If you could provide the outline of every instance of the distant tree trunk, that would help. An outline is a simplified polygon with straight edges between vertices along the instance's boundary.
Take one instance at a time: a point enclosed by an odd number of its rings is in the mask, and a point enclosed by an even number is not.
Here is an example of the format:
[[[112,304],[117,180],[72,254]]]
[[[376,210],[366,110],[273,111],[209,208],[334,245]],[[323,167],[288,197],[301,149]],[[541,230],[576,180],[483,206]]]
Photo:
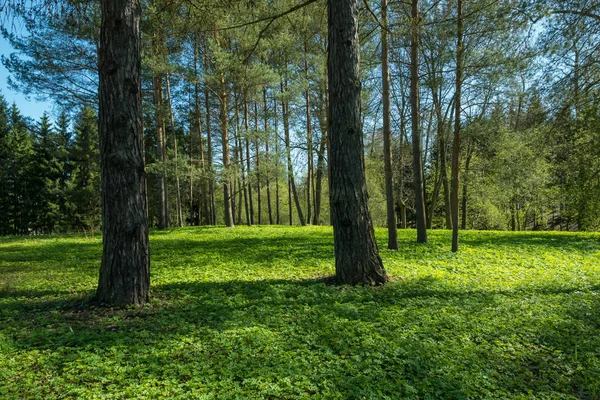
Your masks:
[[[312,223],[312,205],[311,207],[313,192],[311,186],[313,183],[313,153],[312,130],[310,107],[310,87],[308,63],[308,55],[307,44],[305,40],[304,47],[304,61],[306,85],[305,94],[306,118],[307,153],[307,184],[306,188],[307,198],[307,223]]]
[[[448,178],[447,169],[446,158],[447,160],[446,145],[445,134],[443,134],[440,143],[440,148],[441,168],[443,188],[444,201],[445,213],[445,225],[446,229],[452,229],[452,213],[450,203],[450,187]]]
[[[214,184],[215,184],[213,164],[212,141],[211,124],[210,96],[208,88],[205,85],[205,101],[206,119],[207,141],[207,167],[209,176],[208,179],[209,201],[210,209],[209,222],[212,226],[217,224]],[[205,68],[207,63],[206,58],[206,51],[205,54]]]
[[[465,165],[465,173],[463,181],[462,206],[462,212],[461,229],[466,231],[467,219],[467,204],[468,184],[468,180],[470,165],[472,157],[473,147],[469,141],[467,148],[467,155]]]
[[[238,152],[239,158],[237,162],[239,163],[241,178],[241,189],[244,205],[245,216],[247,225],[250,226],[249,204],[248,197],[248,193],[247,180],[244,159],[244,150],[242,138],[238,128],[237,130],[237,134],[235,138],[235,142]],[[236,125],[238,127],[240,126],[239,107],[239,101],[236,101],[235,107]],[[241,201],[240,203],[240,214],[241,212]],[[246,128],[245,132],[248,130]]]
[[[313,225],[320,225],[321,221],[321,212],[322,192],[323,178],[325,174],[325,154],[327,147],[327,129],[328,101],[329,101],[327,89],[326,88],[322,88],[319,93],[321,107],[317,113],[321,134],[321,138],[317,152],[317,157],[316,180],[314,208]]]
[[[364,161],[364,146],[360,115],[361,106],[360,99],[361,88],[359,66],[358,7],[358,0],[330,0],[328,14],[329,27],[328,70],[328,80],[330,100],[330,117],[328,121],[330,177],[329,181],[331,210],[334,233],[334,245],[337,282],[341,284],[384,284],[388,279],[379,255],[369,210]]]
[[[205,157],[204,141],[202,135],[202,123],[200,109],[200,95],[197,62],[198,64],[198,55],[199,51],[197,42],[195,43],[194,54],[194,71],[195,83],[194,87],[195,91],[195,114],[198,133],[198,137],[200,146],[200,167],[202,175],[201,184],[200,183],[202,194],[202,224],[205,225],[210,224],[210,207],[208,195],[208,185],[205,176],[207,171]],[[190,211],[192,215],[194,214],[193,193],[193,184],[194,180],[190,176]],[[192,155],[193,147],[192,136],[190,132],[190,159],[193,159]]]
[[[418,49],[419,45],[419,7],[418,0],[412,0],[412,27],[411,50],[411,108],[412,130],[413,173],[415,190],[416,223],[417,233],[417,243],[427,243],[426,217],[424,191],[423,178],[423,170],[421,152],[420,117],[418,69],[419,63]]]
[[[102,169],[103,248],[102,261],[96,295],[99,302],[117,306],[145,303],[149,297],[150,273],[146,192],[146,176],[144,166],[144,153],[142,117],[141,58],[141,33],[140,29],[141,9],[139,0],[103,0],[101,4],[102,16],[100,38],[99,67],[99,103],[100,153]]]
[[[271,175],[270,177],[271,164],[269,148],[270,137],[269,130],[268,122],[269,116],[268,111],[267,90],[266,86],[263,91],[264,113],[264,120],[265,142],[265,156],[267,164],[266,173],[266,184],[267,204],[269,220],[269,224],[273,226],[273,217],[271,197],[270,183]]]
[[[176,132],[174,116],[171,93],[170,79],[169,74],[166,74],[166,80],[168,101],[170,113],[170,121],[173,137],[174,152],[175,170],[176,187],[177,195],[177,202],[176,207],[178,226],[183,228],[183,216],[181,196],[180,180],[178,170],[178,144]]]
[[[257,183],[257,221],[259,225],[262,224],[262,210],[261,187],[260,160],[259,132],[258,127],[258,106],[256,101],[254,102],[255,132],[254,138],[255,144],[255,164],[256,168],[255,171]]]
[[[383,146],[386,194],[387,216],[388,240],[388,249],[398,250],[398,238],[396,217],[393,182],[392,147],[390,113],[390,82],[389,67],[388,44],[388,31],[387,33],[388,21],[387,10],[388,4],[387,0],[382,0],[381,5],[382,24],[381,35],[382,50],[381,54],[382,72],[383,102],[383,138],[384,142]]]
[[[461,126],[460,122],[461,108],[462,71],[463,67],[463,31],[462,8],[462,0],[457,0],[457,57],[456,80],[455,111],[453,152],[452,165],[451,198],[452,232],[452,252],[458,252],[459,208],[459,186],[460,164],[460,130]]]
[[[244,113],[245,135],[246,163],[246,168],[248,176],[247,183],[249,206],[249,214],[250,216],[248,225],[250,226],[254,224],[254,205],[252,191],[252,187],[250,181],[250,170],[251,172],[250,163],[250,157],[249,134],[249,113],[247,100],[247,96],[245,94],[244,99]]]
[[[301,226],[305,226],[306,222],[304,218],[300,204],[294,177],[293,172],[293,168],[291,156],[291,152],[289,118],[289,114],[288,105],[286,100],[282,100],[285,140],[287,164],[289,199],[290,225],[292,225],[292,196],[293,196]],[[282,85],[282,92],[284,87],[287,88],[287,81],[285,86]]]
[[[221,89],[220,92],[220,101],[221,105],[220,118],[220,122],[222,145],[223,172],[224,172],[223,182],[224,204],[224,222],[227,227],[234,227],[234,220],[232,196],[230,171],[231,165],[229,144],[228,121],[228,99],[229,95],[227,91],[224,75],[221,73],[220,82]]]
[[[166,144],[163,108],[162,81],[162,77],[159,73],[154,73],[153,80],[153,96],[155,119],[155,124],[157,143],[157,156],[158,160],[161,164],[161,169],[165,168],[166,158]],[[158,229],[165,229],[169,227],[168,208],[168,200],[167,179],[162,171],[158,173]]]
[[[280,211],[280,204],[279,181],[279,163],[280,159],[279,148],[279,139],[277,106],[277,102],[274,95],[273,104],[274,109],[273,112],[274,117],[275,143],[275,189],[276,218],[276,224],[279,225],[281,224]]]

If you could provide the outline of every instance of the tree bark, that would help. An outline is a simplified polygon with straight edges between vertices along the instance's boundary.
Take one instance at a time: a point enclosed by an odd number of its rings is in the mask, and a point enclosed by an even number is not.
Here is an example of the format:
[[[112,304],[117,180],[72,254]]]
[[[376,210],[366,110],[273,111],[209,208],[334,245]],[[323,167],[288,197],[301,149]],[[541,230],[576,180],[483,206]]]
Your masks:
[[[255,119],[254,124],[255,128],[254,131],[255,153],[255,172],[257,183],[257,222],[260,226],[262,223],[262,208],[261,185],[260,162],[260,153],[258,121],[258,106],[256,100],[254,103],[254,115]]]
[[[221,73],[220,82],[221,87],[220,96],[221,107],[220,116],[220,121],[222,145],[223,173],[224,173],[223,182],[224,204],[224,222],[227,227],[234,227],[233,203],[232,198],[230,171],[231,165],[229,144],[228,121],[228,117],[227,113],[228,109],[228,100],[229,94],[227,90],[224,76]]]
[[[412,137],[413,171],[415,194],[416,222],[417,236],[417,243],[427,243],[426,219],[425,202],[423,179],[423,173],[420,128],[419,82],[418,73],[419,59],[418,55],[419,39],[419,7],[418,0],[412,0],[412,7],[411,11],[412,21],[411,56],[411,63],[410,67],[411,73],[411,105]]]
[[[244,113],[245,139],[246,161],[246,169],[248,177],[247,182],[247,186],[249,205],[249,216],[250,216],[248,224],[250,226],[254,224],[254,205],[252,191],[252,187],[250,181],[250,156],[249,133],[249,113],[247,100],[247,96],[245,94],[244,99]]]
[[[154,73],[153,80],[153,98],[155,118],[155,124],[157,143],[157,156],[158,160],[161,164],[161,171],[165,167],[166,161],[166,144],[163,108],[162,81],[162,76],[158,73]],[[168,208],[168,197],[167,180],[163,172],[159,171],[158,176],[158,229],[165,229],[169,227]]]
[[[339,284],[361,284],[374,285],[384,284],[388,279],[379,254],[369,211],[364,162],[364,146],[360,115],[361,109],[360,95],[361,89],[359,67],[358,0],[329,0],[328,19],[329,23],[328,44],[328,80],[330,100],[329,107],[330,112],[328,123],[330,170],[329,180],[331,213],[334,232],[334,244],[336,271],[336,279]]]
[[[176,207],[178,226],[183,228],[183,216],[181,195],[180,180],[178,170],[178,144],[176,132],[174,116],[171,93],[170,78],[168,73],[166,77],[167,95],[170,114],[170,121],[173,137],[175,169],[176,188],[177,196],[177,202]]]
[[[460,165],[460,130],[461,100],[463,57],[463,31],[462,8],[462,0],[457,0],[457,55],[455,109],[454,132],[452,167],[451,198],[452,232],[452,252],[458,252],[459,208],[459,187]]]
[[[210,95],[208,87],[205,84],[205,91],[204,89],[205,99],[206,122],[207,138],[207,159],[209,202],[209,222],[212,226],[217,224],[216,208],[215,199],[215,184],[213,164],[212,133],[211,124]],[[206,50],[204,53],[204,66],[206,70],[208,67],[208,58]]]
[[[117,306],[145,303],[149,297],[150,273],[150,258],[149,254],[146,191],[142,118],[141,79],[141,33],[140,29],[141,9],[139,0],[102,0],[101,5],[102,13],[99,61],[99,101],[100,153],[102,169],[103,248],[102,261],[96,295],[99,302]]]
[[[305,93],[306,119],[307,155],[307,184],[306,188],[307,200],[307,223],[312,223],[312,197],[314,192],[311,186],[313,183],[313,153],[312,130],[310,107],[310,87],[308,63],[307,44],[305,40],[304,47],[304,61],[306,85]]]
[[[271,197],[270,182],[270,178],[271,162],[269,148],[270,136],[268,122],[269,117],[268,110],[267,92],[267,88],[265,87],[263,92],[264,112],[264,120],[265,142],[265,156],[267,164],[265,181],[266,180],[267,207],[268,208],[269,224],[272,225],[273,223],[273,215]]]
[[[388,249],[398,250],[398,238],[396,216],[394,195],[393,178],[391,125],[390,118],[390,79],[389,66],[388,43],[388,30],[387,32],[388,21],[387,10],[388,4],[387,0],[381,0],[381,7],[382,24],[381,35],[382,50],[381,54],[382,74],[383,100],[383,139],[384,165],[386,194],[387,216],[388,240]]]

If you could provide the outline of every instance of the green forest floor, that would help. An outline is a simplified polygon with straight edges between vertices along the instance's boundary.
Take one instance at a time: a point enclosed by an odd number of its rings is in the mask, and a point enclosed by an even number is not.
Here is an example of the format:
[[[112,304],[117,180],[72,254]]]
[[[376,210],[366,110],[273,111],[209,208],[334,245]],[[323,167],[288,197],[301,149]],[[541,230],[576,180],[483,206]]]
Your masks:
[[[600,399],[600,234],[463,232],[460,254],[450,254],[450,231],[430,231],[430,245],[416,245],[414,230],[400,231],[400,252],[385,250],[386,230],[376,231],[382,257],[392,281],[383,287],[334,287],[321,282],[334,271],[331,227],[239,227],[232,230],[223,228],[187,228],[151,233],[152,301],[142,308],[117,310],[96,308],[91,301],[97,280],[101,251],[101,237],[0,238],[0,398],[104,398],[291,399],[312,398],[335,399]]]

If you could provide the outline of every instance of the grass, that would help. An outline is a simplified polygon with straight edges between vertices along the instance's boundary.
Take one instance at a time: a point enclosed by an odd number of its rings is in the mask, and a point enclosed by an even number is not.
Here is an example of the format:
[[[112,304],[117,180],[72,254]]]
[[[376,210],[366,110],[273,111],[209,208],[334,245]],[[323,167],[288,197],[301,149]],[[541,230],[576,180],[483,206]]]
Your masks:
[[[600,234],[475,232],[462,232],[460,254],[449,253],[450,232],[432,231],[429,245],[416,245],[414,231],[400,231],[400,252],[385,251],[386,231],[376,231],[384,263],[393,280],[387,286],[376,288],[326,286],[319,279],[334,272],[331,228],[239,227],[233,230],[222,228],[187,228],[151,234],[152,301],[142,308],[99,309],[90,300],[96,285],[101,249],[101,240],[78,237],[0,238],[0,399],[88,398],[303,399],[600,399]]]

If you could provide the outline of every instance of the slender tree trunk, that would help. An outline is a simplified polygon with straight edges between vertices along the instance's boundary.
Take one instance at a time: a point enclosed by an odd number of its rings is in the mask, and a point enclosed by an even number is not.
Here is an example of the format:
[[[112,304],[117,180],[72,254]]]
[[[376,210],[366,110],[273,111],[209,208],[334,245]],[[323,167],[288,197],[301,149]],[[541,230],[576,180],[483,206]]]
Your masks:
[[[254,225],[254,205],[252,191],[252,187],[250,181],[250,170],[251,172],[250,163],[250,157],[249,134],[249,113],[247,100],[247,96],[245,94],[244,99],[244,113],[245,135],[246,163],[248,177],[247,181],[248,185],[247,186],[248,192],[249,206],[250,210],[249,213],[250,217],[248,226]]]
[[[215,184],[213,164],[212,141],[211,125],[210,94],[208,89],[205,85],[205,99],[207,142],[207,159],[209,203],[209,222],[212,226],[217,224],[216,210],[215,197]],[[208,63],[206,59],[206,51],[205,54],[205,69]]]
[[[304,47],[304,61],[306,85],[305,94],[306,115],[307,155],[307,184],[306,188],[307,198],[307,223],[311,224],[312,218],[312,198],[314,191],[312,191],[313,177],[313,153],[312,130],[310,107],[310,83],[309,79],[307,42],[305,40]]]
[[[388,30],[387,32],[388,21],[387,10],[388,4],[387,0],[381,0],[381,7],[382,23],[381,36],[382,50],[381,54],[382,74],[383,100],[383,138],[384,142],[383,146],[386,193],[387,217],[388,239],[388,249],[398,250],[398,238],[396,217],[393,182],[392,147],[392,140],[390,116],[390,81],[389,66],[388,43]]]
[[[255,122],[254,120],[255,132],[254,138],[255,144],[255,161],[256,171],[255,169],[257,184],[257,220],[259,225],[262,224],[262,210],[261,187],[260,160],[260,152],[258,122],[258,107],[257,102],[254,102],[254,112]]]
[[[452,213],[450,203],[450,188],[447,171],[447,166],[446,161],[447,157],[446,148],[446,140],[442,136],[440,145],[441,151],[440,157],[441,159],[441,168],[443,188],[444,199],[445,215],[445,225],[446,229],[452,229]],[[442,135],[445,136],[445,134]]]
[[[101,4],[102,16],[100,38],[99,69],[99,122],[102,194],[102,210],[103,254],[96,295],[99,302],[117,306],[145,303],[149,299],[150,269],[146,192],[146,177],[144,165],[144,152],[142,118],[141,57],[141,33],[140,29],[141,9],[139,0],[103,0]]]
[[[273,226],[273,216],[271,196],[270,183],[271,176],[270,172],[271,168],[271,162],[269,149],[270,137],[268,122],[269,116],[268,111],[267,90],[266,86],[263,91],[264,113],[264,120],[265,142],[265,158],[267,163],[266,174],[266,184],[267,204],[269,220],[269,224]]]
[[[328,97],[327,88],[321,88],[319,96],[321,106],[317,113],[321,134],[321,138],[317,154],[316,183],[315,192],[313,225],[321,225],[321,212],[322,192],[323,178],[325,174],[325,154],[327,147],[327,133]]]
[[[455,111],[453,153],[452,162],[451,202],[452,228],[452,252],[458,252],[459,206],[459,188],[460,166],[460,133],[461,123],[460,119],[461,113],[461,100],[463,57],[463,31],[462,8],[462,0],[457,0],[457,58],[456,81]]]
[[[171,92],[170,79],[169,74],[166,75],[167,92],[170,114],[170,121],[171,127],[173,134],[174,154],[175,168],[176,189],[177,193],[177,219],[179,227],[183,227],[183,219],[182,204],[181,195],[180,180],[178,170],[178,144],[176,131],[175,126],[174,114],[173,109]]]
[[[328,80],[330,99],[330,114],[328,123],[330,170],[330,202],[334,234],[334,245],[337,282],[341,284],[384,284],[388,279],[379,255],[369,210],[364,161],[364,147],[360,113],[361,108],[360,97],[361,88],[359,68],[358,0],[330,0],[328,14],[329,27],[328,68]]]
[[[274,114],[275,144],[275,189],[276,218],[276,224],[281,225],[280,203],[279,182],[279,163],[280,159],[279,148],[279,133],[278,128],[279,126],[278,121],[277,106],[277,102],[274,95],[273,101],[274,111],[273,109]]]
[[[210,224],[210,206],[208,196],[208,184],[205,176],[207,171],[205,157],[204,141],[202,135],[202,122],[200,110],[200,96],[198,72],[197,68],[198,58],[198,46],[195,42],[194,63],[195,91],[195,113],[200,149],[200,168],[202,177],[200,185],[202,194],[202,224],[205,225]],[[193,196],[193,179],[190,175],[190,210],[193,214],[194,207]],[[190,163],[193,159],[192,154],[193,149],[192,136],[190,131]]]
[[[157,143],[157,156],[158,160],[161,164],[161,169],[164,168],[166,161],[166,138],[165,138],[162,91],[162,76],[156,72],[153,77],[153,100],[154,104],[155,120]],[[168,201],[167,180],[163,172],[158,172],[158,229],[165,229],[169,227],[168,212]]]
[[[419,7],[418,0],[412,0],[412,14],[411,63],[410,69],[411,71],[411,109],[412,131],[413,172],[415,191],[416,224],[417,232],[417,243],[427,243],[426,217],[424,191],[423,178],[423,170],[421,152],[420,117],[418,68],[419,64],[418,54],[419,40]]]
[[[231,186],[232,186],[230,174],[231,165],[229,144],[228,121],[228,117],[227,113],[228,109],[228,100],[229,94],[227,91],[224,75],[221,73],[220,82],[221,89],[220,96],[221,107],[220,116],[220,121],[222,145],[223,173],[224,173],[223,182],[224,204],[224,222],[227,227],[234,227],[234,220],[232,194]]]
[[[242,138],[238,128],[238,133],[235,138],[239,156],[239,162],[241,177],[242,194],[243,196],[246,223],[249,227],[251,225],[250,220],[248,194],[247,179],[244,160],[244,150]],[[238,127],[240,126],[239,115],[239,102],[236,102],[235,109],[236,118],[236,122]],[[247,128],[245,128],[245,132],[247,132]]]
[[[306,224],[299,200],[293,172],[293,168],[291,156],[290,131],[289,122],[289,114],[288,105],[286,100],[282,100],[285,140],[287,164],[289,195],[290,226],[292,223],[292,194],[301,226],[305,226]],[[287,90],[287,81],[285,87]]]
[[[470,166],[472,155],[472,146],[470,140],[467,149],[467,155],[465,165],[465,173],[463,181],[462,205],[461,224],[461,229],[466,231],[467,217],[467,205],[468,183],[468,179]]]

